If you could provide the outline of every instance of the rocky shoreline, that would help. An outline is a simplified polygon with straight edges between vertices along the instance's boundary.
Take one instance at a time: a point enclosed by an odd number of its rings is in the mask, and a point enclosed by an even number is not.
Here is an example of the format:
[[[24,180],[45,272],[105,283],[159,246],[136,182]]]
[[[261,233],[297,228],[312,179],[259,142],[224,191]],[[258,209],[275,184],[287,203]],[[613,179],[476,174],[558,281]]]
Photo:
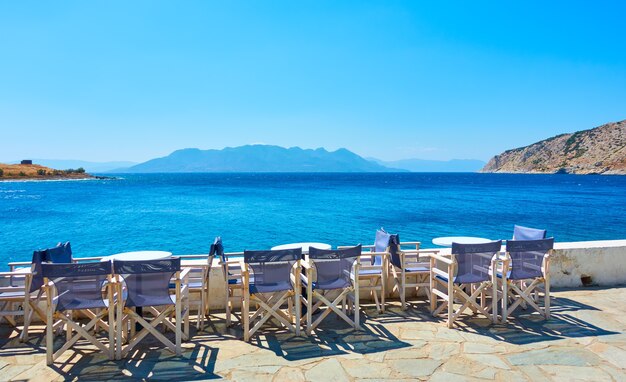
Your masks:
[[[568,134],[559,135],[527,146],[506,151],[492,158],[480,172],[487,173],[566,174],[581,174],[626,175],[626,120],[618,122],[610,123],[591,129]]]

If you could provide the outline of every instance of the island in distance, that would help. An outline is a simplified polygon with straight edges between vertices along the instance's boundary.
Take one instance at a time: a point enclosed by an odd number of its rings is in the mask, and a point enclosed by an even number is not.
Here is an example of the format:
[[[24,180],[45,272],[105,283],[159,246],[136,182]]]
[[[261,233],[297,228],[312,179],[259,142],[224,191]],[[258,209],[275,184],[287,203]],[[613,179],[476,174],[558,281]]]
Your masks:
[[[415,164],[411,167],[399,162],[387,162],[366,159],[344,148],[333,151],[329,151],[323,148],[313,149],[303,149],[299,147],[286,148],[278,146],[257,144],[234,147],[229,147],[219,150],[214,149],[204,150],[193,148],[178,150],[165,157],[153,159],[127,168],[116,170],[110,172],[129,173],[186,172],[402,172],[415,171]],[[465,171],[477,172],[485,162],[469,161],[470,167],[466,166],[465,161],[422,161],[421,171],[446,172],[453,168],[460,172]]]
[[[556,136],[533,144],[528,146],[509,150],[492,158],[481,171],[489,173],[553,173],[626,175],[626,120],[610,123],[591,129]]]
[[[85,172],[84,168],[62,170],[58,170],[32,163],[29,159],[22,162],[24,163],[16,164],[4,164],[0,163],[0,181],[7,180],[51,180],[74,179],[88,179],[95,177]]]

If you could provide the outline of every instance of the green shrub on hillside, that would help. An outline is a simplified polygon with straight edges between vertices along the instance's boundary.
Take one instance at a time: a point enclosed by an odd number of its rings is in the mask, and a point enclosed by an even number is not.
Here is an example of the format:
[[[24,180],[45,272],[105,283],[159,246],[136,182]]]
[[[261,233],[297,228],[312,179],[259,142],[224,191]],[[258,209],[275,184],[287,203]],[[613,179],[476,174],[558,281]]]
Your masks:
[[[26,175],[27,174],[22,171],[20,171],[19,174],[19,176],[23,177],[26,176]]]
[[[37,174],[40,176],[44,176],[46,175],[46,171],[42,169],[38,169],[40,170],[37,170]]]
[[[4,176],[4,172],[1,168],[0,171],[0,177]]]

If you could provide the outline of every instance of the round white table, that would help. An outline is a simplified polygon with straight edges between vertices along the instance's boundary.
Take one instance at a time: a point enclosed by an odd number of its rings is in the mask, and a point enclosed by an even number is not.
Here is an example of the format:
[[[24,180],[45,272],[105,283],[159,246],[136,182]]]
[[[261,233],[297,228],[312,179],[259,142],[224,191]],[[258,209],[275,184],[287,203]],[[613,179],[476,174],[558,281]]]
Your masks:
[[[455,236],[451,236],[449,237],[438,237],[433,239],[432,243],[439,246],[451,247],[452,243],[467,244],[482,244],[487,243],[492,241],[489,239],[477,237]]]
[[[102,260],[107,261],[113,260],[130,261],[140,261],[157,260],[164,259],[172,257],[172,253],[165,251],[135,251],[131,252],[127,252],[119,253],[104,257]]]
[[[277,250],[294,249],[301,248],[303,254],[308,254],[310,246],[318,249],[327,250],[331,250],[331,245],[323,243],[313,242],[302,242],[300,243],[293,243],[280,245],[272,247],[271,250]]]

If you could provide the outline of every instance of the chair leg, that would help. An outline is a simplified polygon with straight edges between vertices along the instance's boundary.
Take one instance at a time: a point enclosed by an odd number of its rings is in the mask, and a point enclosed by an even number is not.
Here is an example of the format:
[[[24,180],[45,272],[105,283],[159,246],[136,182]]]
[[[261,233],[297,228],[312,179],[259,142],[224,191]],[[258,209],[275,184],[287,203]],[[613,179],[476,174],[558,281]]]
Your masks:
[[[122,322],[123,314],[123,302],[121,297],[122,295],[121,290],[121,286],[117,292],[118,300],[116,303],[116,330],[115,353],[115,359],[121,360],[122,338],[122,334],[126,329]]]
[[[354,317],[355,329],[359,330],[361,329],[360,324],[360,306],[359,285],[357,280],[354,290]]]
[[[27,296],[24,305],[23,304],[24,321],[22,333],[20,335],[20,339],[19,337],[20,342],[26,342],[28,339],[28,333],[32,312],[30,304],[30,296],[27,291]]]
[[[301,300],[300,291],[296,289],[295,296],[295,334],[300,337],[301,331]]]
[[[181,321],[182,317],[181,316],[181,302],[179,299],[177,302],[176,300],[175,311],[176,329],[175,338],[176,342],[175,345],[176,351],[176,355],[179,356],[182,354],[181,347],[181,340],[182,336]],[[188,321],[187,319],[187,324],[185,325],[188,325]],[[188,308],[187,311],[188,313]]]
[[[311,288],[307,288],[307,300],[306,327],[306,331],[307,335],[311,335],[312,329],[312,315],[314,296],[317,292],[313,292]]]
[[[226,326],[229,327],[231,326],[231,310],[230,301],[231,303],[230,294],[230,290],[228,286],[228,279],[226,279],[226,283],[227,283],[225,292],[226,294],[225,302],[226,316]]]
[[[452,280],[448,280],[448,307],[447,324],[448,328],[452,328],[453,326],[454,304],[454,286],[452,282]]]
[[[250,339],[250,335],[249,331],[250,327],[249,306],[250,302],[249,300],[249,296],[244,290],[244,297],[242,301],[242,312],[244,328],[244,341],[248,343]]]
[[[53,339],[54,341],[53,334],[53,320],[52,307],[48,306],[47,312],[46,335],[46,357],[47,365],[53,365],[53,355],[54,351],[53,346],[54,346]]]
[[[492,321],[494,324],[497,323],[497,313],[498,297],[497,284],[496,284],[492,282],[492,313]]]
[[[400,289],[401,307],[402,311],[407,309],[406,302],[406,285],[406,279],[405,270],[404,267],[401,271]]]
[[[502,281],[502,306],[501,321],[502,323],[506,323],[508,318],[508,297],[509,299],[508,292],[508,281],[503,278]]]
[[[435,283],[434,273],[433,275],[429,275],[430,291],[430,309],[431,313],[434,313],[437,307],[437,295],[433,292],[437,287]],[[432,259],[431,262],[431,267],[434,267],[433,263],[434,259]]]
[[[544,303],[545,317],[546,319],[550,319],[550,307],[551,309],[550,302],[551,304],[550,297],[550,280],[548,275],[547,275],[544,280]]]
[[[109,329],[108,333],[109,341],[109,359],[112,360],[115,358],[115,335],[116,329],[115,314],[115,307],[111,298],[109,303],[108,312],[108,317]]]

